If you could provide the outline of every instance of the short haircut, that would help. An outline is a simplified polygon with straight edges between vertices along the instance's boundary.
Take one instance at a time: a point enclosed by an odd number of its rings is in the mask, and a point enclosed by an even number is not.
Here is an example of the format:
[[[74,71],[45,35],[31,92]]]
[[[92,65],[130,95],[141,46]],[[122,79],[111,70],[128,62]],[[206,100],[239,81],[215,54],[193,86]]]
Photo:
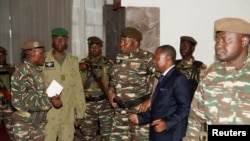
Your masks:
[[[176,51],[174,47],[170,45],[161,45],[163,46],[159,46],[158,49],[161,49],[162,53],[162,54],[167,55],[169,55],[173,62],[174,61],[176,60]]]

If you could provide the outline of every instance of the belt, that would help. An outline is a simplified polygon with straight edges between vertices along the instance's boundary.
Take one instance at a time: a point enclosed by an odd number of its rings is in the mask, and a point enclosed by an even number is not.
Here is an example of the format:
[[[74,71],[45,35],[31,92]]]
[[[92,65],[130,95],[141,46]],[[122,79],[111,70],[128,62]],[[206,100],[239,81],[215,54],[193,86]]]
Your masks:
[[[95,102],[103,100],[106,98],[105,94],[95,97],[90,97],[92,96],[88,97],[85,97],[86,101],[89,102]]]
[[[0,71],[0,75],[9,74],[11,74],[7,71]]]
[[[150,97],[150,94],[143,96],[134,100],[126,102],[124,102],[116,98],[114,100],[115,104],[116,102],[117,104],[120,108],[126,109],[124,108],[130,108],[138,105],[146,100]]]
[[[21,116],[24,117],[25,117],[29,118],[31,114],[29,112],[17,110],[16,113]]]

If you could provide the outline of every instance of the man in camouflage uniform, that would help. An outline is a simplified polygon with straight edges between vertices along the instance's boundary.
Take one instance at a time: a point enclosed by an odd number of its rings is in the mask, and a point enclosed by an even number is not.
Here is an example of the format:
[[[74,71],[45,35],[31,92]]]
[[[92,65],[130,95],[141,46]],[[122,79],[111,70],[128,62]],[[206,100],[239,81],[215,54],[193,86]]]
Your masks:
[[[250,23],[242,19],[236,18],[223,18],[215,21],[214,25],[215,29],[215,49],[216,61],[210,66],[208,68],[205,74],[201,79],[194,96],[191,106],[188,122],[188,128],[186,134],[185,141],[197,141],[199,140],[201,125],[200,123],[206,123],[209,125],[231,125],[250,124],[250,100],[249,102],[250,94],[250,79],[249,75],[250,63],[249,44],[250,36]]]
[[[24,52],[25,56],[24,62],[16,69],[11,78],[11,93],[12,103],[16,110],[13,114],[13,128],[14,136],[16,141],[43,141],[44,137],[44,130],[46,111],[53,106],[58,107],[62,106],[62,102],[58,96],[51,97],[49,98],[45,92],[45,85],[42,76],[42,71],[40,67],[44,64],[45,56],[44,42],[39,40],[29,40],[24,43],[22,47],[22,51]]]
[[[6,60],[7,52],[5,48],[0,46],[0,128],[1,126],[2,120],[7,130],[7,133],[11,141],[15,141],[14,140],[12,124],[12,114],[14,111],[14,110],[11,103],[10,90],[10,78],[13,73],[15,69],[15,66],[11,64],[6,63]]]
[[[103,41],[99,38],[95,36],[87,38],[88,46],[88,50],[89,52],[87,58],[82,59],[79,64],[85,96],[86,102],[86,109],[85,116],[81,125],[81,130],[83,135],[82,138],[85,141],[91,140],[92,141],[96,140],[96,134],[99,129],[100,133],[103,140],[108,140],[108,136],[110,135],[111,123],[111,118],[113,115],[113,109],[110,105],[108,101],[107,90],[110,78],[109,74],[111,69],[113,65],[113,61],[103,56],[102,57],[102,53]]]
[[[131,27],[127,27],[122,30],[120,45],[120,52],[116,58],[116,64],[113,66],[111,74],[111,80],[108,95],[109,93],[109,101],[111,105],[115,108],[115,114],[113,118],[112,128],[110,140],[129,141],[131,140],[136,141],[144,141],[148,140],[149,132],[149,128],[148,124],[140,126],[136,126],[128,121],[128,116],[133,113],[136,113],[146,111],[150,106],[150,97],[153,90],[154,79],[154,75],[153,54],[147,51],[140,49],[140,42],[142,39],[142,33],[135,28]]]
[[[203,75],[207,67],[206,66],[203,62],[196,60],[195,59],[193,55],[197,42],[193,37],[189,36],[181,36],[180,39],[180,50],[179,50],[182,57],[182,59],[176,60],[175,64],[176,64],[177,69],[185,75],[189,81],[191,88],[191,90],[192,98],[199,82],[200,76]]]
[[[79,126],[82,119],[83,119],[85,111],[85,98],[80,75],[78,58],[70,53],[66,51],[68,44],[68,31],[63,28],[55,28],[51,31],[52,33],[52,43],[53,49],[46,53],[46,57],[45,64],[43,70],[44,77],[45,81],[45,85],[48,86],[54,79],[64,87],[60,95],[63,105],[61,108],[52,108],[48,111],[47,116],[47,123],[45,127],[45,141],[56,141],[57,139],[61,141],[73,141],[75,129],[75,126]]]

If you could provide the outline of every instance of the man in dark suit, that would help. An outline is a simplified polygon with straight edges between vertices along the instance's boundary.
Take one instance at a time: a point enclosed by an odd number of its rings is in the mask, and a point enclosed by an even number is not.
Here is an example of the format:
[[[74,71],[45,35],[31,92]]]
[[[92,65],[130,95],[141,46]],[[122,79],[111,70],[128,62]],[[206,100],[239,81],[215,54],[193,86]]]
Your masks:
[[[177,70],[175,66],[176,52],[173,46],[168,45],[164,45],[156,48],[154,62],[156,70],[160,72],[163,76],[159,78],[159,81],[152,96],[151,110],[144,112],[130,115],[129,119],[132,123],[140,125],[150,123],[150,127],[149,140],[152,141],[181,141],[185,134],[187,122],[187,119],[190,107],[190,101],[191,99],[190,94],[190,90],[188,82],[185,76]]]

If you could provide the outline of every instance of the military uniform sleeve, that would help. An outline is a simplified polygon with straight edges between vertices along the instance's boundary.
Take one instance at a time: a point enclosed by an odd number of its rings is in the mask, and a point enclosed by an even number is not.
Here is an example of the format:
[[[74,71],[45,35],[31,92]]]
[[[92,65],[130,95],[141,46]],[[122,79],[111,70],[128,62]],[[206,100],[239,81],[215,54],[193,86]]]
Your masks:
[[[84,116],[84,115],[86,108],[85,96],[84,94],[82,82],[81,77],[79,70],[79,68],[78,61],[76,61],[74,65],[76,66],[75,73],[76,77],[75,84],[76,88],[75,86],[75,94],[74,94],[76,102],[75,102],[76,118],[82,119]]]
[[[201,125],[202,123],[206,123],[205,114],[204,100],[202,95],[203,91],[202,86],[202,80],[201,80],[198,86],[193,99],[192,102],[188,119],[188,125],[186,133],[186,137],[183,139],[186,141],[198,141],[201,129]]]
[[[203,63],[200,68],[200,72],[199,77],[201,78],[205,75],[207,68],[207,66]]]
[[[44,93],[45,91],[45,87],[42,80],[40,79],[32,78],[32,76],[30,75],[24,75],[20,73],[15,73],[12,77],[12,81],[11,85],[12,89],[11,89],[13,105],[16,108],[20,110],[27,111],[43,111],[47,110],[52,106],[48,99],[48,96]],[[22,77],[18,77],[18,75],[20,76]]]
[[[114,65],[110,70],[110,78],[109,87],[115,88],[115,84],[114,73],[114,66],[117,67]]]

